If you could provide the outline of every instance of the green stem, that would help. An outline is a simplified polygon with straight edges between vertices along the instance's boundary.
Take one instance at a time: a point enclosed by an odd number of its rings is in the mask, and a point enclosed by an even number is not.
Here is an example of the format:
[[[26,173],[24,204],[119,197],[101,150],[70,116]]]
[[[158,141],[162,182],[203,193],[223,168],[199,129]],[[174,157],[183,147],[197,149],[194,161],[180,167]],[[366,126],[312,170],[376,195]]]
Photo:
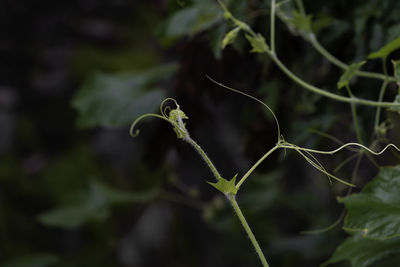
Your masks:
[[[376,106],[387,107],[400,106],[389,102],[379,102],[351,97],[352,98],[342,96],[328,92],[312,85],[304,81],[298,77],[292,72],[281,62],[277,56],[269,51],[266,51],[279,68],[291,79],[298,84],[304,88],[313,92],[332,99],[343,102],[349,103],[360,104],[370,106]]]
[[[314,48],[329,61],[340,68],[345,70],[346,69],[349,67],[348,65],[338,59],[334,56],[321,45],[316,38],[317,37],[313,34],[315,33],[310,33],[307,37],[306,39],[310,41]]]
[[[361,134],[361,130],[360,130],[358,118],[355,104],[351,103],[351,109],[354,126],[358,142],[364,145],[363,139]],[[365,153],[366,156],[378,169],[379,167],[373,157],[369,153]],[[346,88],[349,95],[350,96],[352,97],[353,95],[351,91],[349,86],[347,84]],[[363,153],[366,151],[362,149],[361,149],[359,153]],[[380,109],[380,107],[377,108]]]
[[[243,227],[250,239],[252,244],[254,247],[258,256],[262,263],[263,267],[269,267],[268,263],[256,239],[239,206],[236,201],[235,196],[231,194],[228,194],[227,197],[231,203],[233,208]],[[217,179],[218,180],[222,178],[220,174],[212,162],[202,148],[192,139],[190,137],[187,131],[186,132],[187,135],[184,138],[184,140],[191,144],[194,149],[199,153]]]
[[[310,84],[304,81],[298,77],[292,72],[280,61],[275,52],[275,51],[267,48],[263,51],[268,54],[278,67],[291,79],[298,84],[304,88],[321,95],[338,101],[349,103],[359,104],[378,107],[378,106],[385,107],[399,107],[400,105],[395,103],[385,102],[378,102],[369,100],[361,99],[354,97],[350,98],[331,93]],[[230,19],[238,26],[244,31],[253,37],[257,38],[257,34],[246,24],[242,22],[234,17],[229,13]],[[225,12],[229,12],[223,3],[219,0],[218,1]]]
[[[359,153],[355,154],[354,154],[349,157],[340,163],[333,171],[333,173],[337,173],[341,168],[351,161],[356,157],[358,157]]]
[[[275,54],[275,11],[276,7],[275,4],[275,0],[271,0],[271,5],[270,22],[270,39],[271,53]]]
[[[381,86],[378,98],[379,103],[380,102],[382,102],[386,89],[388,82],[388,78],[389,78],[387,70],[386,62],[386,58],[383,58],[383,68],[385,79]],[[374,126],[374,131],[376,132],[379,125],[381,111],[381,107],[377,107]]]
[[[203,149],[192,139],[191,139],[188,134],[184,139],[186,141],[198,152],[209,168],[217,180],[217,181],[221,179],[222,178],[220,174],[211,160],[207,155]]]
[[[335,57],[330,53],[319,43],[314,34],[315,33],[310,33],[305,39],[309,41],[317,51],[332,63],[338,67],[344,70],[348,69],[349,65],[346,64]],[[361,71],[357,71],[355,74],[362,77],[379,79],[383,80],[387,80],[389,82],[394,82],[395,80],[394,78],[388,77],[382,74],[373,72]]]
[[[262,263],[263,267],[269,267],[269,265],[257,241],[252,231],[243,214],[238,204],[237,203],[234,195],[229,195],[229,199],[231,203],[234,210],[235,210],[236,214],[240,221],[245,231],[250,239],[252,244],[254,247],[259,258]]]
[[[271,154],[276,150],[282,146],[279,143],[272,148],[259,159],[247,172],[236,185],[237,189],[241,188],[240,187],[248,177],[256,168],[259,165]]]
[[[358,142],[362,144],[364,144],[362,139],[361,132],[359,125],[357,113],[355,104],[353,103],[351,103],[351,110],[354,126]],[[354,97],[353,96],[352,92],[349,86],[347,84],[346,89],[350,97]]]

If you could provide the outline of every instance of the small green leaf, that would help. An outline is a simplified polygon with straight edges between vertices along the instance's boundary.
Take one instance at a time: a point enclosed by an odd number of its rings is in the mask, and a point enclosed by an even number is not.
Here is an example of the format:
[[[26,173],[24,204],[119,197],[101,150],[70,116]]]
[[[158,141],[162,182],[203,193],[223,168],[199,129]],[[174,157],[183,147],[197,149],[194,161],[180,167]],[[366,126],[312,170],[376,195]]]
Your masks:
[[[234,42],[241,28],[237,27],[233,29],[226,34],[222,42],[222,49],[223,49],[228,45]]]
[[[52,254],[43,253],[39,253],[37,254],[25,255],[21,256],[16,259],[8,260],[0,266],[5,267],[42,267],[53,266],[61,260],[56,256]]]
[[[376,261],[381,259],[389,255],[394,254],[400,252],[400,240],[399,238],[387,240],[374,240],[363,238],[361,235],[357,234],[347,238],[343,243],[339,245],[334,253],[330,259],[326,262],[321,265],[321,267],[327,266],[327,265],[343,261],[349,261],[352,267],[366,267],[370,265]]]
[[[260,53],[264,53],[268,51],[268,46],[265,41],[264,37],[260,34],[258,33],[256,36],[256,37],[251,36],[247,34],[245,36],[246,38],[250,43],[252,47],[252,50],[249,52]]]
[[[310,15],[304,15],[296,10],[293,10],[293,16],[291,21],[295,28],[302,31],[311,31],[312,20],[312,16]]]
[[[394,51],[400,48],[400,37],[398,37],[384,46],[379,50],[368,55],[368,59],[385,58],[387,58],[388,55]]]
[[[338,89],[340,89],[349,85],[349,83],[355,74],[366,62],[367,61],[361,61],[363,62],[355,63],[351,64],[345,71],[341,76],[337,84]]]
[[[217,182],[218,183],[207,182],[221,192],[227,194],[237,195],[237,190],[238,190],[235,185],[237,176],[237,174],[230,180],[229,181],[221,177]]]
[[[148,113],[154,111],[165,96],[163,90],[157,86],[158,82],[163,78],[168,77],[176,71],[176,64],[170,64],[159,67],[153,68],[144,72],[115,74],[111,75],[98,72],[92,75],[81,87],[72,100],[72,105],[78,112],[77,125],[84,128],[98,126],[115,127],[120,126],[129,125],[134,118],[144,113]]]
[[[344,203],[348,211],[344,223],[344,229],[350,233],[357,232],[361,232],[363,237],[371,239],[378,239],[383,240],[398,237],[400,236],[400,165],[393,167],[382,167],[377,175],[371,182],[366,185],[360,193],[350,195],[350,196],[338,199],[339,203]]]

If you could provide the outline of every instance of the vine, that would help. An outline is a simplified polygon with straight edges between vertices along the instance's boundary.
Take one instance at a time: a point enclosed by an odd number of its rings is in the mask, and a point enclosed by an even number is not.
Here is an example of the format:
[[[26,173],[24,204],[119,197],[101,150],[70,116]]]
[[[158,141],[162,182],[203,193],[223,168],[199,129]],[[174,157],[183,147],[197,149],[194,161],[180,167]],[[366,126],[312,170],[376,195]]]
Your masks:
[[[240,90],[235,89],[215,80],[208,76],[206,77],[216,84],[227,89],[245,96],[261,104],[272,114],[277,130],[277,143],[271,148],[257,161],[253,164],[245,174],[238,179],[236,174],[232,179],[226,179],[222,176],[206,153],[190,135],[184,122],[188,117],[174,98],[167,98],[160,104],[160,114],[150,113],[138,117],[131,125],[130,134],[134,137],[139,134],[139,130],[135,130],[137,123],[143,119],[149,117],[159,118],[170,123],[177,137],[190,144],[207,165],[216,180],[208,183],[226,196],[250,240],[263,266],[268,267],[268,263],[255,236],[237,202],[236,197],[243,185],[259,165],[265,161],[271,154],[280,149],[289,149],[298,153],[306,162],[329,178],[341,183],[351,188],[357,186],[353,183],[362,157],[365,154],[370,161],[376,164],[371,155],[379,156],[390,148],[400,152],[400,148],[390,142],[382,149],[376,152],[373,148],[375,141],[369,146],[365,145],[361,132],[357,115],[357,105],[371,106],[376,108],[374,124],[374,135],[379,136],[381,111],[383,107],[396,109],[400,108],[400,102],[383,102],[384,94],[389,83],[396,81],[396,77],[390,77],[386,67],[388,52],[381,52],[384,73],[365,72],[360,70],[364,62],[348,65],[333,56],[319,43],[315,35],[311,30],[311,21],[305,10],[304,6],[301,0],[296,1],[299,10],[296,14],[302,18],[302,25],[296,25],[280,10],[280,6],[285,3],[277,3],[273,0],[270,3],[270,39],[268,45],[261,33],[256,33],[249,25],[233,16],[224,3],[218,0],[219,4],[224,12],[224,18],[233,23],[234,28],[226,34],[221,44],[222,49],[234,42],[239,32],[243,32],[245,37],[249,42],[252,48],[252,52],[267,54],[281,71],[285,73],[291,80],[305,89],[322,96],[341,102],[349,103],[356,133],[358,142],[351,142],[342,144],[334,150],[326,151],[302,147],[291,143],[285,140],[282,134],[278,119],[271,108],[260,100]],[[345,71],[337,85],[339,89],[345,87],[348,97],[326,91],[305,81],[292,72],[278,57],[275,44],[275,22],[276,16],[299,33],[306,41],[310,42],[319,53],[335,65]],[[327,171],[317,159],[314,154],[327,155],[333,155],[345,149],[356,152],[336,167],[335,172],[353,159],[357,159],[353,174],[349,181],[342,179]],[[348,84],[354,75],[383,80],[377,101],[362,99],[355,96]],[[328,230],[340,223],[344,216],[344,210],[338,220],[332,225],[324,229],[305,232],[309,233],[317,233]],[[334,137],[327,136],[336,142],[342,143]],[[172,101],[174,108],[165,104]],[[373,58],[377,55],[372,55],[368,58]],[[327,134],[317,133],[323,135]]]

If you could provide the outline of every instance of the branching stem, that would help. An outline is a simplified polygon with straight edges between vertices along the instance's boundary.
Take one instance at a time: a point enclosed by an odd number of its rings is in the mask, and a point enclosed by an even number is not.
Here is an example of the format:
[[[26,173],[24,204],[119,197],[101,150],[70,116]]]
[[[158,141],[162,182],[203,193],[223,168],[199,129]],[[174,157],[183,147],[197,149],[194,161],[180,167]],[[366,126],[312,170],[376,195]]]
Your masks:
[[[388,102],[379,102],[352,97],[346,97],[339,95],[323,90],[304,81],[297,76],[286,67],[279,59],[276,55],[271,53],[270,51],[266,51],[266,52],[281,70],[291,79],[298,84],[304,88],[313,92],[332,99],[335,100],[348,103],[360,104],[369,106],[382,107],[392,107],[398,105]]]
[[[321,45],[317,39],[314,33],[311,33],[307,35],[305,39],[309,41],[315,49],[329,61],[338,67],[344,70],[348,69],[349,65],[346,64],[338,59],[334,56]],[[362,71],[357,71],[355,74],[362,77],[378,79],[390,82],[394,82],[395,80],[394,78],[386,76],[384,74],[372,72]]]
[[[254,247],[259,258],[262,263],[263,267],[270,267],[256,239],[240,208],[236,200],[234,195],[230,194],[226,194],[226,195],[232,206],[237,216],[249,238],[251,242]],[[199,153],[210,169],[218,180],[222,178],[220,174],[212,162],[202,148],[192,139],[189,136],[184,138],[184,140],[191,144],[194,149]]]

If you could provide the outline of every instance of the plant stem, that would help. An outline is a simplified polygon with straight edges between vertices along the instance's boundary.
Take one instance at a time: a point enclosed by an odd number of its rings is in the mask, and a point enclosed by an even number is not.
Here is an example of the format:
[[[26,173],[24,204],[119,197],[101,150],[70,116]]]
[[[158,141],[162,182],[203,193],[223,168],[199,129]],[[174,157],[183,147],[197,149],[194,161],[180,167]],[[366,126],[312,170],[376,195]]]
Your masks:
[[[304,81],[288,69],[279,59],[276,54],[274,50],[267,48],[263,52],[267,53],[279,68],[291,79],[298,84],[304,88],[321,95],[338,101],[349,103],[360,104],[369,106],[382,107],[399,107],[400,104],[387,102],[379,102],[352,97],[353,98],[346,97],[329,92],[317,87],[310,84]],[[234,17],[230,13],[230,19],[244,31],[253,37],[258,38],[257,34],[246,24],[242,22]],[[218,1],[225,12],[228,12],[224,4],[219,0]],[[271,7],[271,13],[275,14],[275,7],[273,10]],[[271,15],[271,21],[275,17]],[[273,36],[271,41],[275,41]],[[274,35],[273,31],[270,35]]]
[[[263,267],[269,267],[269,265],[257,241],[252,231],[243,214],[238,204],[237,203],[234,195],[229,195],[228,197],[231,203],[234,210],[235,210],[236,214],[240,221],[243,227],[251,241],[251,242],[254,247],[259,258],[262,263]]]
[[[270,22],[270,39],[271,53],[275,54],[275,11],[276,7],[275,4],[275,0],[271,0],[271,5]]]
[[[268,263],[256,239],[239,206],[236,201],[235,196],[231,194],[225,194],[230,202],[245,231],[250,238],[251,242],[254,247],[259,258],[262,263],[263,267],[269,267]],[[192,139],[190,137],[186,130],[186,135],[184,138],[184,140],[191,144],[194,149],[199,153],[210,169],[218,180],[222,178],[220,174],[212,162],[202,148]],[[267,154],[273,152],[272,148]],[[275,148],[274,149],[278,148],[278,144]],[[253,171],[255,167],[253,165]]]
[[[256,168],[259,164],[260,164],[271,154],[276,150],[281,147],[279,143],[272,148],[259,159],[247,172],[236,185],[237,189],[241,188],[240,187],[248,177]]]
[[[300,14],[304,15],[306,14],[303,2],[301,1],[303,0],[296,0],[296,3],[298,8],[300,12]]]
[[[388,82],[388,75],[386,63],[386,58],[384,58],[382,59],[383,63],[383,68],[385,79],[381,86],[378,98],[379,103],[380,102],[382,102],[386,89]],[[374,131],[376,132],[379,125],[381,111],[381,107],[377,107],[374,126]]]
[[[315,33],[309,33],[311,34],[307,35],[305,39],[309,41],[318,52],[325,57],[325,58],[338,67],[344,70],[346,70],[349,66],[335,57],[330,53],[319,43],[314,34]],[[357,71],[355,74],[362,77],[379,79],[388,81],[389,82],[393,82],[396,80],[395,79],[384,75],[379,73],[363,71]]]
[[[359,143],[364,144],[363,140],[362,139],[361,131],[359,125],[357,113],[355,104],[353,103],[351,103],[351,110],[354,126],[355,131],[356,133],[357,139]],[[353,96],[352,92],[349,86],[347,84],[346,89],[350,97],[354,97]]]
[[[328,92],[312,85],[304,81],[298,77],[292,72],[281,62],[277,56],[269,51],[266,51],[279,68],[291,79],[298,84],[304,88],[321,95],[338,101],[349,103],[360,104],[370,106],[375,106],[388,107],[399,106],[389,102],[379,102],[352,97],[350,98]]]
[[[185,142],[186,141],[199,153],[202,158],[206,163],[209,168],[217,180],[217,181],[221,179],[222,178],[220,174],[211,160],[207,155],[203,149],[191,138],[190,139],[189,135],[184,138]]]

